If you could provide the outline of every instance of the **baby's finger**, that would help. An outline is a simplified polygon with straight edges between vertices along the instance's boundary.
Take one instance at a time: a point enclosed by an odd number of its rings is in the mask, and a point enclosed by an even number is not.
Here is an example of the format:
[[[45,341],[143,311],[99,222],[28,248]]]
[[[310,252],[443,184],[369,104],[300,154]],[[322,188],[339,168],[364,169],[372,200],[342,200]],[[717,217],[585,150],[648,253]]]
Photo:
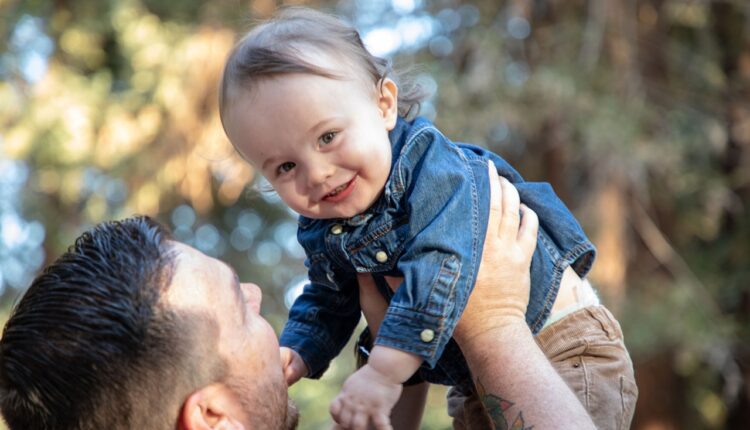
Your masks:
[[[304,376],[308,374],[308,369],[306,365],[298,355],[290,367],[292,370],[292,383],[296,383],[298,381]]]
[[[500,237],[514,238],[518,235],[519,221],[519,207],[520,201],[518,193],[515,187],[505,178],[500,178],[500,182],[502,193],[502,218],[500,223],[499,232]]]
[[[368,415],[364,413],[360,412],[353,415],[351,422],[351,429],[356,430],[367,430],[367,426],[369,419]]]
[[[329,409],[329,412],[334,421],[338,424],[340,424],[340,419],[339,419],[342,409],[342,404],[341,400],[337,397],[332,402]]]
[[[352,427],[353,414],[352,410],[344,405],[341,409],[340,413],[338,414],[338,418],[337,422],[346,429],[351,429]]]
[[[295,381],[296,383],[295,377],[295,373],[292,364],[287,364],[284,368],[283,370],[286,381],[288,386],[291,386]]]
[[[284,347],[280,347],[279,351],[280,353],[280,357],[283,368],[283,372],[287,383],[290,387],[294,383],[301,378],[301,372],[299,368],[296,364],[294,359],[295,353],[291,349]]]
[[[372,422],[376,430],[394,430],[390,422],[389,416],[381,413],[382,414],[377,414],[372,417]]]

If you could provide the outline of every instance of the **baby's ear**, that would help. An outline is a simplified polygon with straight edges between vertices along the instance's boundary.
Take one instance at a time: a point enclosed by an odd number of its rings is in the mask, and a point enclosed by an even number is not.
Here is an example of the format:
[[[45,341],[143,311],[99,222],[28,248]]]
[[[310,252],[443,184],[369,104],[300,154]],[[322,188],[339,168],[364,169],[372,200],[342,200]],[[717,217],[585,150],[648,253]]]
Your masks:
[[[379,92],[378,105],[385,122],[387,130],[392,130],[395,126],[398,115],[398,88],[395,82],[387,77],[381,80],[379,87]]]

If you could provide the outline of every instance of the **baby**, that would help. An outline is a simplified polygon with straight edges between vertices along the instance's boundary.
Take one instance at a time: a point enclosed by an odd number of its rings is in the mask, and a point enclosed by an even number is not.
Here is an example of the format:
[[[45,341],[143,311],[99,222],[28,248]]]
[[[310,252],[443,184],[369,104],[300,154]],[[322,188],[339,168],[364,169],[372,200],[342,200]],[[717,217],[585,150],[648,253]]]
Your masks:
[[[424,118],[407,119],[421,101],[419,92],[393,75],[389,62],[369,54],[356,31],[336,18],[307,9],[288,9],[249,32],[235,47],[227,60],[220,89],[220,114],[225,131],[235,148],[264,176],[286,204],[299,214],[298,240],[306,251],[310,282],[294,304],[280,339],[288,384],[302,377],[319,378],[349,339],[360,318],[359,283],[373,281],[390,306],[376,334],[367,363],[349,377],[330,409],[335,420],[344,427],[388,427],[390,412],[400,395],[402,384],[416,374],[420,380],[453,386],[450,405],[456,422],[481,422],[481,417],[464,417],[465,404],[478,398],[461,352],[451,337],[473,287],[481,255],[489,207],[488,162],[517,187],[522,202],[538,214],[540,222],[538,242],[531,266],[532,291],[525,318],[534,333],[550,331],[547,354],[601,427],[628,427],[635,398],[632,366],[617,323],[600,303],[587,281],[581,281],[593,263],[595,250],[575,219],[548,184],[524,182],[523,178],[499,156],[479,147],[450,141]],[[598,345],[605,341],[609,354],[590,361],[589,352],[581,345]],[[595,378],[596,391],[590,388],[588,378]]]

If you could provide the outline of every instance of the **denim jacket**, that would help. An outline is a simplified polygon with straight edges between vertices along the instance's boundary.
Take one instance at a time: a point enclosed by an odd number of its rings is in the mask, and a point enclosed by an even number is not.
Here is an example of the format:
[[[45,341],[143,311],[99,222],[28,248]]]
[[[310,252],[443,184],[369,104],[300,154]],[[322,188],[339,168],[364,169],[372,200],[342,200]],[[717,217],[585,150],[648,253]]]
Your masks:
[[[555,300],[564,269],[569,265],[583,278],[593,263],[595,250],[578,223],[548,184],[527,182],[502,158],[480,147],[450,141],[427,120],[418,118],[410,122],[400,118],[390,135],[393,157],[390,174],[382,194],[370,209],[349,219],[322,219],[299,218],[298,239],[306,252],[310,281],[292,307],[288,321],[280,337],[280,343],[297,351],[308,366],[310,377],[319,377],[348,341],[360,318],[359,295],[356,274],[372,273],[381,292],[390,303],[374,343],[416,354],[425,361],[419,373],[428,382],[469,386],[471,379],[460,351],[451,337],[473,287],[480,262],[489,211],[489,179],[487,175],[487,162],[492,159],[499,173],[515,185],[523,202],[537,213],[540,221],[538,240],[531,267],[531,293],[526,319],[533,332],[540,330]],[[394,294],[387,287],[382,276],[403,276],[403,281]]]

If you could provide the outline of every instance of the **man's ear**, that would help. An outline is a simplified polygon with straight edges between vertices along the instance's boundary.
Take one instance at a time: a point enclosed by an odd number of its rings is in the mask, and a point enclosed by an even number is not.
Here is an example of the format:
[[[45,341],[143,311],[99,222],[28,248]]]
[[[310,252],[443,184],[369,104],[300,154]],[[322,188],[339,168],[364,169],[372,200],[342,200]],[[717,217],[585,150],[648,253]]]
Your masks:
[[[385,122],[387,130],[392,130],[395,126],[398,115],[398,87],[394,81],[388,78],[381,79],[379,86],[379,92],[378,105]]]
[[[236,396],[225,384],[216,383],[204,387],[190,394],[183,404],[178,423],[178,430],[207,430],[216,429],[245,430],[244,426],[240,421],[237,413],[241,410],[241,406]]]

